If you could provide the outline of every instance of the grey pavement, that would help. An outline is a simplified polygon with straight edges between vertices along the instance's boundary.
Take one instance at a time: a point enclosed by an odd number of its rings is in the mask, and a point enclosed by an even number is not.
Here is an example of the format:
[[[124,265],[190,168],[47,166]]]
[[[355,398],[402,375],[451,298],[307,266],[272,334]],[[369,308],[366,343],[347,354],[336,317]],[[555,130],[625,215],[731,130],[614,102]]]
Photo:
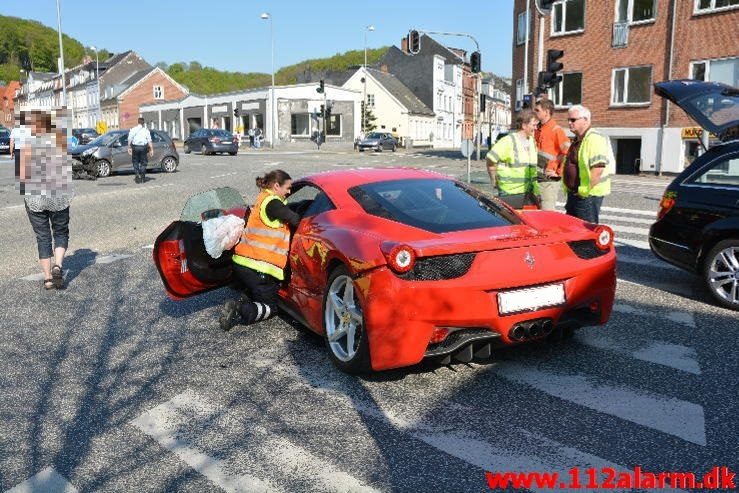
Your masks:
[[[739,333],[737,314],[712,305],[697,278],[655,259],[645,247],[646,233],[668,179],[656,177],[617,177],[603,212],[620,240],[616,307],[608,325],[580,330],[571,341],[531,345],[497,351],[489,363],[440,367],[428,364],[357,378],[335,371],[320,340],[286,316],[224,334],[217,328],[217,309],[235,294],[226,288],[175,303],[164,294],[149,248],[158,233],[178,215],[189,194],[223,185],[233,186],[252,201],[256,195],[254,177],[277,166],[297,177],[323,170],[363,166],[416,166],[465,177],[467,160],[424,152],[365,154],[342,150],[292,152],[261,150],[235,156],[183,155],[178,173],[154,173],[148,183],[136,186],[128,173],[92,182],[78,182],[72,209],[71,252],[66,262],[68,289],[42,292],[39,282],[21,279],[36,273],[35,242],[20,198],[12,192],[10,162],[0,158],[0,246],[4,259],[0,267],[0,323],[3,336],[0,352],[0,491],[409,491],[489,492],[484,471],[558,472],[567,480],[570,468],[609,467],[625,472],[638,465],[646,472],[685,471],[700,475],[714,467],[739,465],[739,436],[736,340]],[[482,162],[473,162],[473,185],[487,187]]]

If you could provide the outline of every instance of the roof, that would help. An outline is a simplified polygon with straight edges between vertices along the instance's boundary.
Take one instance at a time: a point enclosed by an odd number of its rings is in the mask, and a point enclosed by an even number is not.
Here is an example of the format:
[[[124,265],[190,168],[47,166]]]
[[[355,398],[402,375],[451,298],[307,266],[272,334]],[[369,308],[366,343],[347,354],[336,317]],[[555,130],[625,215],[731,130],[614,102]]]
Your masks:
[[[129,50],[112,56],[106,60],[101,63],[105,65],[108,66],[112,66],[118,63],[129,54],[133,51]]]
[[[434,112],[427,106],[406,86],[392,74],[371,68],[367,68],[367,72],[381,84],[386,89],[404,106],[408,109],[409,113],[423,115],[434,116]]]

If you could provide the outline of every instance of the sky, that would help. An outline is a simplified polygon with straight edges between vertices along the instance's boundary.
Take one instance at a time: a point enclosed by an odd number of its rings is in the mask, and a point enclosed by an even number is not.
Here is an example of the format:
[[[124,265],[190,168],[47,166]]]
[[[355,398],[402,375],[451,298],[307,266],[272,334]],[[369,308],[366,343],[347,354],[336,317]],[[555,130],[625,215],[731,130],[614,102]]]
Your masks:
[[[63,32],[83,43],[116,53],[132,49],[152,64],[197,61],[220,70],[271,73],[270,21],[260,19],[261,12],[272,14],[275,70],[307,59],[327,57],[350,50],[362,50],[365,46],[365,33],[368,48],[395,45],[413,28],[426,31],[465,33],[477,38],[482,55],[482,70],[506,77],[511,75],[512,0],[373,0],[369,2],[330,0],[261,1],[249,0],[125,0],[121,1],[59,0]],[[57,29],[57,0],[0,0],[0,14],[35,20]],[[449,46],[474,51],[474,42],[466,37],[432,35],[435,39]],[[366,31],[368,25],[374,25],[375,31]]]

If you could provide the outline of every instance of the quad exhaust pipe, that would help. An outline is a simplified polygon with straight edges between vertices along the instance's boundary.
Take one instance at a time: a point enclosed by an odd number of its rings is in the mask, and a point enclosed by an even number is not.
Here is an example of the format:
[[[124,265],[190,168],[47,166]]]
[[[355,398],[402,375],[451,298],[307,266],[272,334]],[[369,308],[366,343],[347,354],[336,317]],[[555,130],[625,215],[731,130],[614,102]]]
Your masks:
[[[554,328],[553,320],[546,318],[548,319],[540,319],[522,322],[514,325],[509,331],[508,337],[514,341],[523,341],[543,337],[549,335]]]

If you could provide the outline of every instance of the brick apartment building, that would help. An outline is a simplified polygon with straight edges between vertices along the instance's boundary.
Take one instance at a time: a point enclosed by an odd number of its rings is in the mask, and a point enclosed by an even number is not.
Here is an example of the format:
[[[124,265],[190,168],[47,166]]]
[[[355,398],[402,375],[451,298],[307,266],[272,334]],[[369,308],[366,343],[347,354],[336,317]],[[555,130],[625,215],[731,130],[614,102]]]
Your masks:
[[[14,100],[16,93],[21,88],[19,81],[12,81],[4,86],[0,86],[0,125],[11,129],[14,125]]]
[[[722,82],[739,87],[739,0],[571,0],[555,2],[549,16],[541,17],[534,6],[535,0],[514,0],[513,69],[512,104],[516,110],[521,107],[524,94],[532,92],[536,86],[538,72],[544,69],[547,49],[563,49],[563,81],[548,94],[557,107],[555,118],[566,129],[566,110],[569,105],[581,103],[591,109],[594,126],[610,136],[616,157],[618,173],[653,172],[679,173],[696,156],[699,146],[697,125],[681,110],[654,94],[653,84],[662,80],[690,78]],[[529,38],[526,44],[526,20],[527,2],[529,2]],[[524,84],[524,61],[528,59],[528,84]]]

